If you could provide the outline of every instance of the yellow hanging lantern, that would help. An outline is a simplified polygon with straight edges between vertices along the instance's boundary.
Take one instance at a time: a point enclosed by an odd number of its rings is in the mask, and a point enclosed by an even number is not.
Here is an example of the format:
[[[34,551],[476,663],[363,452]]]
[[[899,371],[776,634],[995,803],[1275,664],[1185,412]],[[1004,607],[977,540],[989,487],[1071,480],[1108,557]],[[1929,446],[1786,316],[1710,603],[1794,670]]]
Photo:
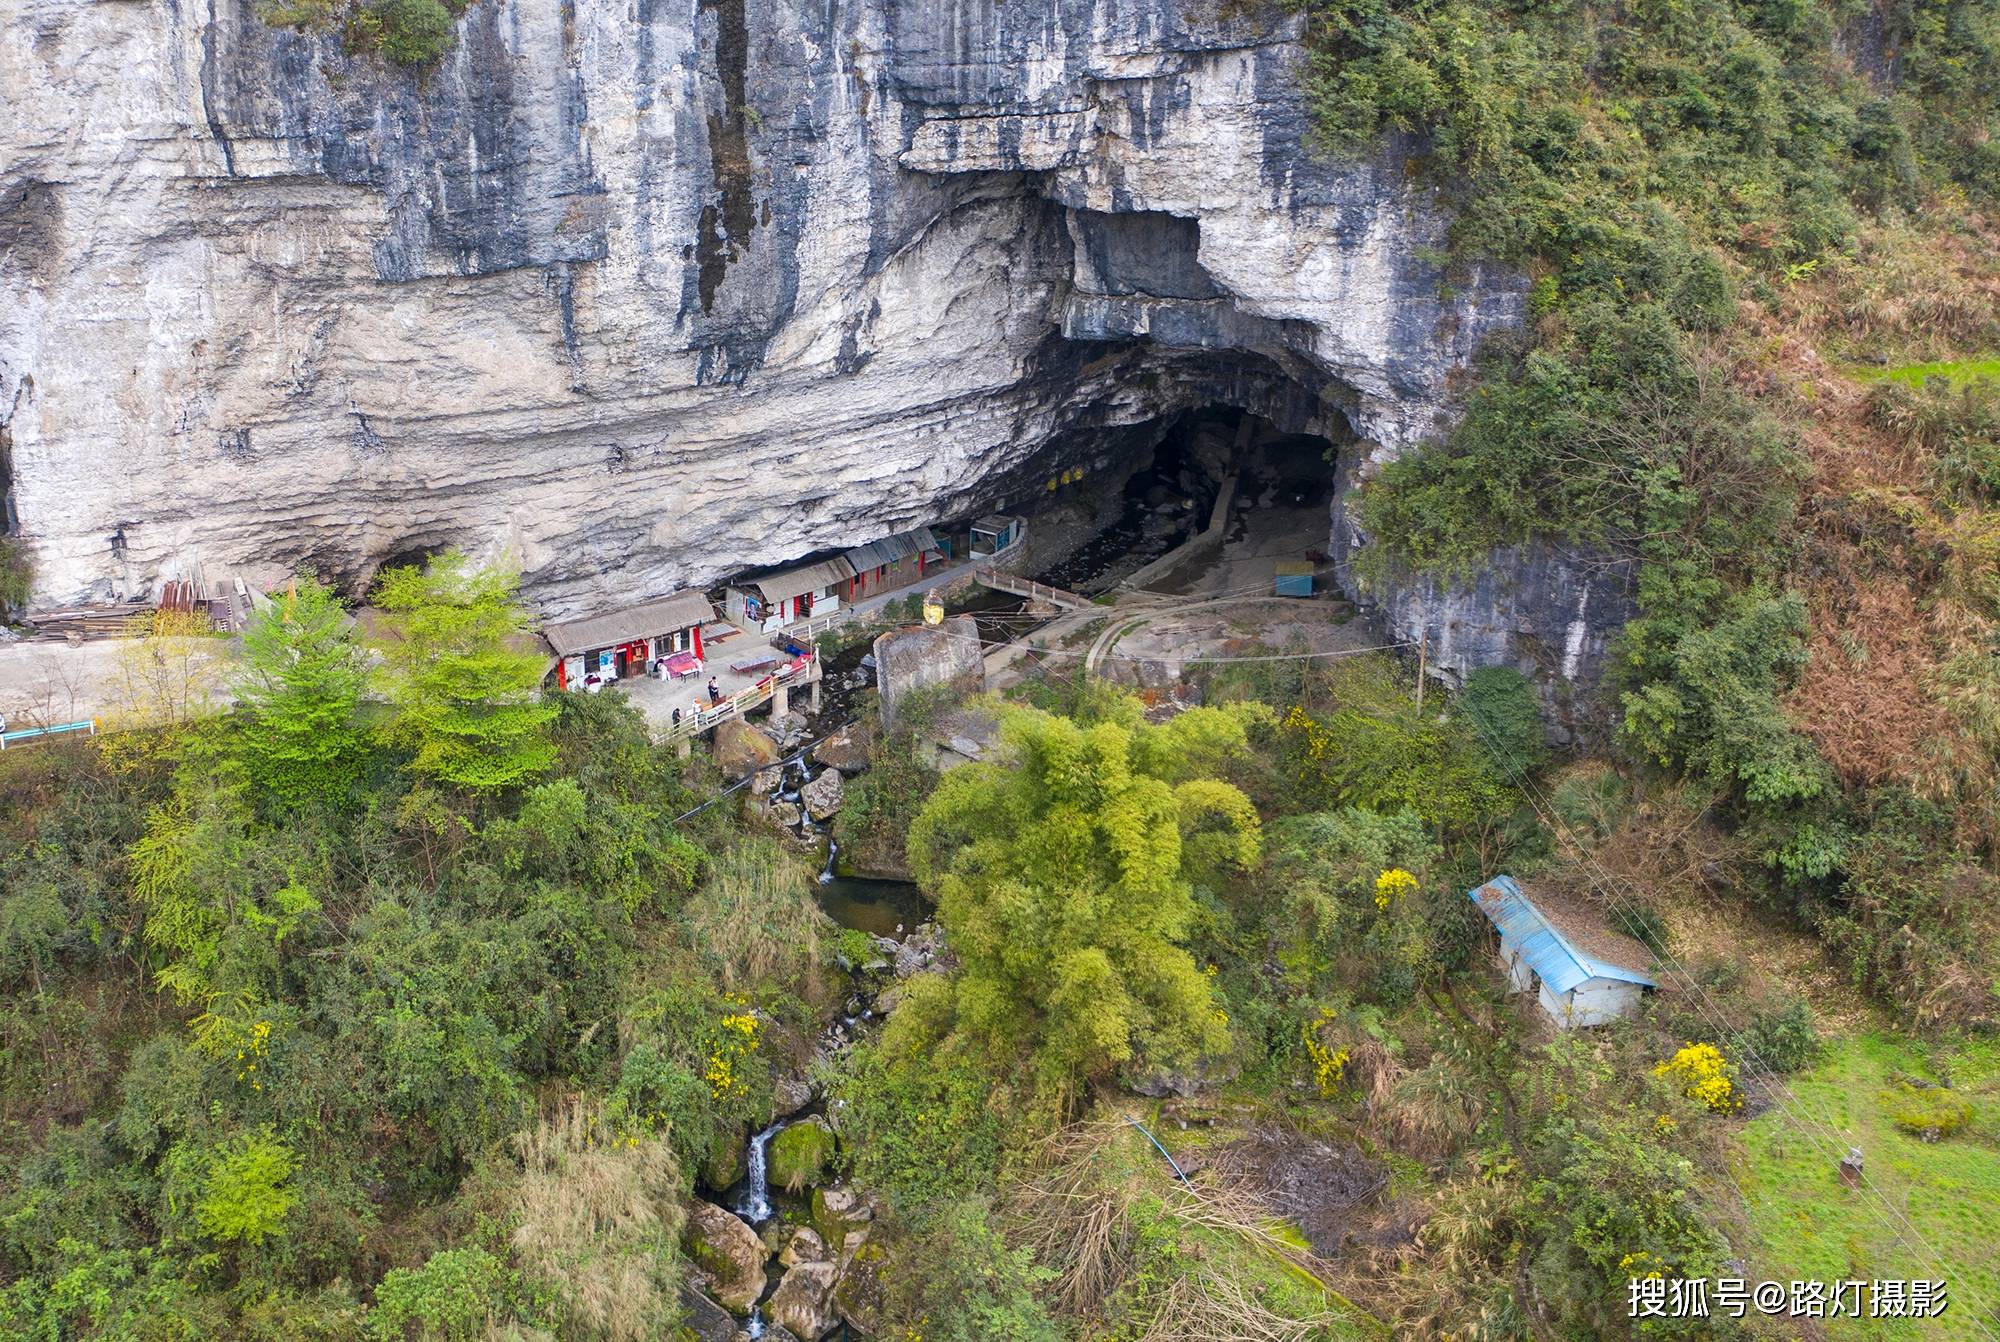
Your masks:
[[[945,607],[940,597],[934,592],[930,592],[925,595],[922,611],[924,623],[928,626],[935,627],[941,625],[945,615]]]

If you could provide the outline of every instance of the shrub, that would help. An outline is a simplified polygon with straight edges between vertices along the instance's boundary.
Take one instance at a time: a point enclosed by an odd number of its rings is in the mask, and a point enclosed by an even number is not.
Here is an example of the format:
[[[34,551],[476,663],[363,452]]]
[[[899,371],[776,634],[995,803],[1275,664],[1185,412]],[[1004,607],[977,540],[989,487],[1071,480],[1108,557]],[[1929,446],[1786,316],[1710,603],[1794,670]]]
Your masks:
[[[1550,793],[1550,805],[1561,827],[1583,844],[1590,845],[1608,838],[1622,824],[1631,800],[1631,790],[1625,779],[1609,766],[1589,765],[1567,773]]]
[[[201,1232],[223,1242],[243,1241],[255,1245],[280,1232],[295,1197],[287,1185],[296,1166],[293,1154],[269,1127],[257,1133],[245,1133],[218,1147],[194,1215]]]
[[[1517,783],[1540,767],[1547,760],[1548,750],[1540,701],[1532,681],[1512,667],[1486,667],[1472,673],[1454,707],[1503,776]]]
[[[1803,999],[1793,998],[1782,1006],[1756,1012],[1742,1035],[1742,1041],[1747,1051],[1771,1071],[1787,1073],[1799,1070],[1811,1064],[1821,1052],[1822,1042],[1814,1024],[1811,1010]]]
[[[1659,1063],[1654,1069],[1654,1075],[1668,1078],[1679,1085],[1684,1095],[1719,1113],[1734,1113],[1742,1107],[1733,1081],[1734,1070],[1714,1045],[1689,1043],[1678,1051],[1672,1059]]]
[[[638,1004],[622,1022],[621,1032],[630,1042],[607,1106],[608,1121],[621,1133],[667,1132],[686,1166],[699,1166],[719,1151],[759,1114],[770,1112],[770,1061],[762,1040],[762,1021],[736,997],[725,996],[697,980],[659,989]]]
[[[25,607],[32,593],[34,575],[31,562],[18,542],[11,537],[0,536],[0,616]]]
[[[1951,1089],[1903,1080],[1881,1093],[1880,1102],[1893,1123],[1902,1130],[1930,1143],[1956,1133],[1972,1119],[1974,1108],[1971,1100]]]
[[[1666,958],[1668,928],[1656,911],[1643,906],[1622,903],[1612,910],[1612,924],[1620,931],[1638,940],[1656,955]]]
[[[1418,711],[1412,698],[1403,692],[1387,659],[1357,658],[1343,665],[1332,685],[1340,707],[1321,717],[1295,705],[1279,726],[1300,800],[1309,805],[1348,805],[1382,812],[1409,811],[1436,826],[1473,829],[1510,811],[1516,798],[1468,728]]]
[[[1057,1273],[1038,1265],[1029,1249],[1011,1247],[990,1222],[990,1211],[984,1202],[968,1200],[937,1210],[910,1238],[896,1245],[897,1259],[929,1265],[925,1271],[895,1273],[889,1280],[885,1311],[889,1325],[880,1335],[932,1339],[938,1342],[1057,1342],[1064,1336],[1036,1295],[1053,1281]]]
[[[840,1138],[851,1155],[856,1181],[886,1193],[892,1206],[906,1213],[964,1196],[990,1184],[1000,1163],[1006,1119],[1000,1106],[994,1105],[992,1079],[963,1055],[922,1046],[906,1055],[893,1051],[893,1037],[882,1042],[852,1051],[831,1087],[839,1103]],[[906,991],[906,1000],[891,1018],[892,1028],[900,1028],[906,1012],[924,1010],[921,985],[930,982],[943,989],[936,976],[919,976]]]
[[[422,65],[437,59],[450,49],[455,39],[453,15],[437,0],[377,0],[371,11],[380,23],[379,41],[383,52],[396,62],[407,65]]]
[[[515,1292],[515,1276],[495,1254],[475,1246],[438,1251],[418,1269],[393,1269],[386,1273],[375,1291],[375,1304],[368,1314],[368,1335],[377,1342],[473,1342],[488,1335],[490,1321],[505,1315],[505,1300]]]
[[[858,972],[865,965],[875,960],[879,954],[871,937],[857,928],[841,927],[834,937],[832,945],[834,961],[851,972]]]

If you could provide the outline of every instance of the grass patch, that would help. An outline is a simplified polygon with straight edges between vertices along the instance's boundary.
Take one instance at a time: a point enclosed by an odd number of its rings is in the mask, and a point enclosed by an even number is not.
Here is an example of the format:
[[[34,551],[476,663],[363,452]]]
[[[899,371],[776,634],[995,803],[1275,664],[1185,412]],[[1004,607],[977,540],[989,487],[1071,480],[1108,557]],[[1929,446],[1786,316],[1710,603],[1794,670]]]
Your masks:
[[[1042,1148],[1057,1163],[1034,1172],[1012,1190],[1014,1224],[1020,1234],[1058,1274],[1051,1293],[1071,1316],[1102,1321],[1106,1335],[1144,1339],[1196,1337],[1286,1338],[1311,1337],[1333,1342],[1387,1337],[1386,1327],[1327,1284],[1301,1230],[1262,1204],[1196,1172],[1189,1185],[1181,1185],[1144,1135],[1114,1118],[1069,1129]]]
[[[1885,367],[1856,366],[1850,371],[1857,381],[1890,381],[1921,387],[1930,377],[1942,377],[1958,383],[1993,381],[2000,380],[2000,356],[1976,359],[1924,362]]]
[[[1771,1279],[1917,1278],[1944,1273],[1951,1304],[1942,1316],[1927,1320],[1831,1320],[1825,1325],[1828,1338],[1938,1339],[1972,1337],[2000,1306],[2000,1147],[2000,1073],[1992,1044],[1946,1053],[1883,1034],[1867,1033],[1829,1042],[1820,1063],[1792,1079],[1792,1088],[1805,1112],[1865,1152],[1867,1178],[1940,1257],[1936,1263],[1898,1238],[1893,1219],[1869,1190],[1843,1187],[1829,1157],[1779,1108],[1762,1115],[1745,1127],[1740,1184],[1764,1254],[1752,1270]],[[1961,1094],[1975,1105],[1973,1120],[1955,1136],[1932,1144],[1899,1130],[1884,1098],[1904,1074],[1935,1077],[1947,1070]]]

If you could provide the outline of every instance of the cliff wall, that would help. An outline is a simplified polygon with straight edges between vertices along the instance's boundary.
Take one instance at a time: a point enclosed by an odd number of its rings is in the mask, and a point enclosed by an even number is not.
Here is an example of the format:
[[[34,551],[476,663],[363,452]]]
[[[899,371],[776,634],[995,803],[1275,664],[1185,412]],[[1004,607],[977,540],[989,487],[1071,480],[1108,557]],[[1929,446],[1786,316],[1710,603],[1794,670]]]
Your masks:
[[[1126,428],[1212,400],[1244,405],[1297,430],[1346,420],[1377,457],[1425,434],[1449,408],[1448,379],[1492,328],[1519,319],[1519,283],[1477,273],[1443,293],[1433,258],[1446,222],[1394,150],[1375,162],[1335,162],[1308,147],[1295,22],[1271,11],[1168,0],[478,0],[445,59],[418,73],[345,52],[338,37],[265,26],[248,0],[7,0],[0,74],[17,91],[0,116],[0,474],[44,604],[141,593],[198,565],[263,579],[307,563],[361,584],[381,563],[446,543],[514,558],[533,601],[553,615],[693,583],[1021,497],[1057,459],[1100,451]]]
[[[1424,255],[1442,225],[1394,162],[1335,165],[1306,152],[1292,31],[1270,14],[1206,20],[1175,0],[1020,3],[483,0],[467,11],[453,52],[419,75],[343,53],[338,38],[265,27],[244,0],[172,5],[15,0],[0,59],[14,89],[5,120],[8,312],[0,336],[11,495],[48,598],[127,590],[193,562],[255,568],[311,560],[350,572],[437,542],[513,546],[536,596],[560,609],[615,590],[691,582],[946,513],[1064,432],[1154,416],[1244,383],[1298,382],[1379,442],[1404,441],[1438,413],[1445,375],[1514,301],[1474,284],[1446,306]]]

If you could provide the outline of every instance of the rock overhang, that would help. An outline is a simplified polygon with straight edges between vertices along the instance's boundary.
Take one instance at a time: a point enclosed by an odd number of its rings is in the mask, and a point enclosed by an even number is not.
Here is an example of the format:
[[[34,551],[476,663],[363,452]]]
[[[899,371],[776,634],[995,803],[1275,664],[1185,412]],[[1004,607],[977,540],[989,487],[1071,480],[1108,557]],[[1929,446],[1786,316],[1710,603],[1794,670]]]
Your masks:
[[[9,416],[23,529],[50,600],[134,590],[189,566],[325,566],[360,583],[386,557],[453,542],[521,564],[531,598],[553,614],[715,578],[981,507],[1042,458],[1216,400],[1303,432],[1344,419],[1381,452],[1414,440],[1446,413],[1445,380],[1484,334],[1518,315],[1518,283],[1488,276],[1445,298],[1428,258],[1445,220],[1399,163],[1334,162],[1310,149],[1293,18],[1227,17],[1169,0],[937,6],[874,0],[838,12],[796,4],[643,4],[635,20],[606,0],[490,0],[467,14],[454,52],[420,77],[385,70],[325,38],[264,28],[242,7],[89,20],[135,46],[133,119],[177,126],[178,147],[126,178],[103,134],[78,134],[32,154],[98,191],[96,211],[60,210],[67,262],[40,285],[33,329],[7,328],[8,365],[35,376]],[[182,307],[186,319],[111,336],[102,360],[61,352],[85,330],[89,305]],[[348,193],[316,224],[310,204],[326,188]],[[178,240],[149,250],[164,211]]]

